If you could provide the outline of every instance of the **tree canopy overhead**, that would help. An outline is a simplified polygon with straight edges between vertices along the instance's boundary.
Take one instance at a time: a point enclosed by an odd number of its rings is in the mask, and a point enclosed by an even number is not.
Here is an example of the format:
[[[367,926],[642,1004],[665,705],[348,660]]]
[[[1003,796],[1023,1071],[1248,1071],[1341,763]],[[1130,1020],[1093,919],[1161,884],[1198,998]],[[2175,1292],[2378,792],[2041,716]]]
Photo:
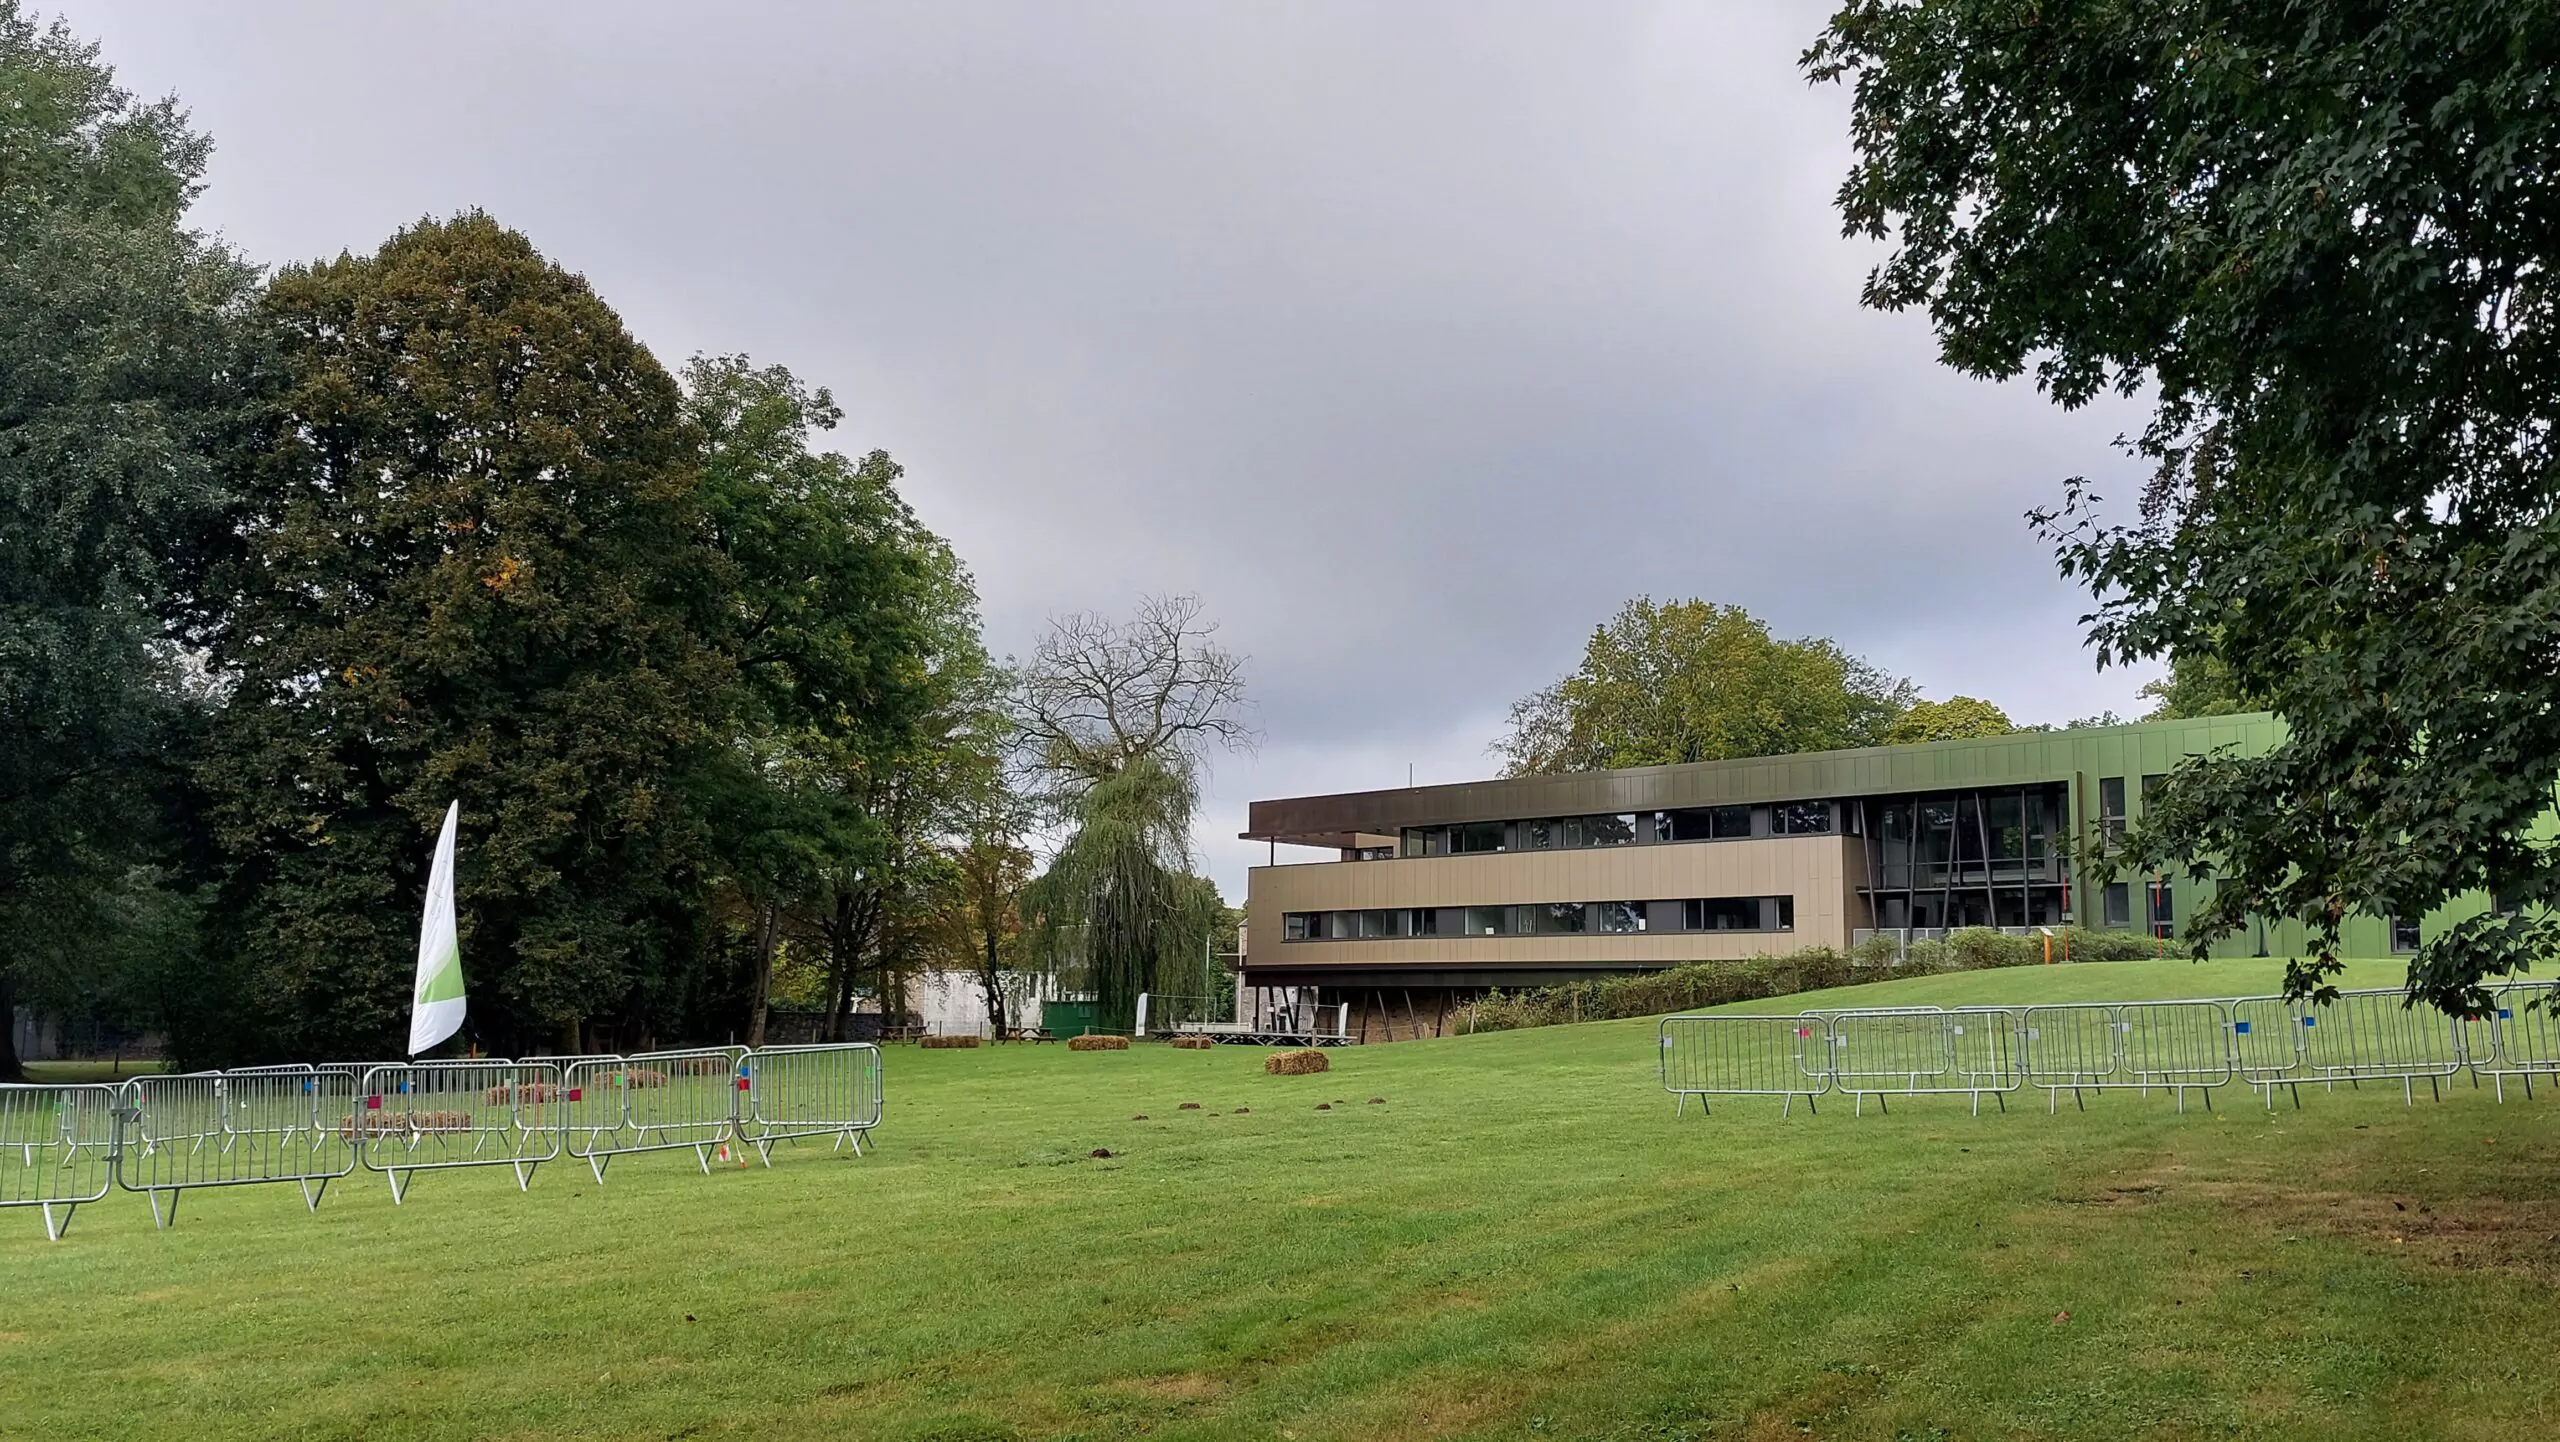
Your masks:
[[[1915,697],[1911,683],[1889,676],[1824,638],[1781,641],[1744,609],[1696,600],[1661,603],[1639,596],[1593,632],[1577,671],[1512,706],[1509,731],[1493,745],[1507,775],[1623,768],[1877,745]]]
[[[2299,917],[2313,929],[2316,957],[2292,981],[2317,985],[2350,911],[2414,917],[2472,889],[2520,902],[2429,936],[2412,968],[2412,991],[2457,1011],[2482,1004],[2478,984],[2551,953],[2560,868],[2536,830],[2560,773],[2560,314],[2552,263],[2560,242],[2560,16],[2536,0],[2115,1],[1851,0],[1805,57],[1812,77],[1852,84],[1855,165],[1839,195],[1847,229],[1891,246],[1864,290],[1869,305],[1928,312],[1948,365],[1988,378],[2027,374],[2066,407],[2111,391],[2153,404],[2135,448],[2155,469],[2135,512],[2112,512],[2079,480],[2038,520],[2096,599],[2090,636],[2107,662],[2211,651],[2235,690],[2282,713],[2289,739],[2264,757],[2218,756],[2181,769],[2133,844],[2138,863],[2211,866],[2217,889],[2193,927],[2199,945],[2260,915]]]

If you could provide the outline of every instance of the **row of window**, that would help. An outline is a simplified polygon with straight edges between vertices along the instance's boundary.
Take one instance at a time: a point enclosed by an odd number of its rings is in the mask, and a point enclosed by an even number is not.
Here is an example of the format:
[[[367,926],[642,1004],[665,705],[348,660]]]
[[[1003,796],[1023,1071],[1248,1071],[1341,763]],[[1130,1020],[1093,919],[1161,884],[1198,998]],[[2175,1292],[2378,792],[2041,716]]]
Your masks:
[[[1407,828],[1401,834],[1401,853],[1408,857],[1476,854],[1531,850],[1571,849],[1773,836],[1830,834],[1835,823],[1833,803],[1817,801],[1604,814]]]
[[[2147,924],[2150,934],[2157,938],[2167,938],[2173,936],[2173,885],[2165,880],[2144,882],[2147,898]],[[2102,925],[2112,928],[2131,927],[2131,883],[2119,881],[2105,884],[2101,890]]]
[[[1283,940],[1296,941],[1478,936],[1671,933],[1725,931],[1790,931],[1794,925],[1792,896],[1637,901],[1542,903],[1512,905],[1293,912],[1284,914]]]

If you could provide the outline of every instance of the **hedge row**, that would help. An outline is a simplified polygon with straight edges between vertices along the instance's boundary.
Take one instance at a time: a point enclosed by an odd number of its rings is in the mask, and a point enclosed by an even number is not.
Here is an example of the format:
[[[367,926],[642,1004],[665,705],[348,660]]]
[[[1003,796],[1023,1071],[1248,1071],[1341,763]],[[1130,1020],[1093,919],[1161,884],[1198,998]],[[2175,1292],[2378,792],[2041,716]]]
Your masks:
[[[1694,963],[1652,973],[1609,978],[1512,993],[1497,990],[1459,1009],[1454,1028],[1460,1032],[1505,1030],[1577,1022],[1658,1015],[1898,977],[2033,965],[2046,960],[2043,936],[2011,937],[1989,928],[1958,930],[1943,940],[1913,943],[1897,964],[1891,938],[1875,937],[1851,953],[1820,946],[1744,960]],[[2163,942],[2130,933],[2056,930],[2052,955],[2077,962],[2149,959],[2162,954]]]

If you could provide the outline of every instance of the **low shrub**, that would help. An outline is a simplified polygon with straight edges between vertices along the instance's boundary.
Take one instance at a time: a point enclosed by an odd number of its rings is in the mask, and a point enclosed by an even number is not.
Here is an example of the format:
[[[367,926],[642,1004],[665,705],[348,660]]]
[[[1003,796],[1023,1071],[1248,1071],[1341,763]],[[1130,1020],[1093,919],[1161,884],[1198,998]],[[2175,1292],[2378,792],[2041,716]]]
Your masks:
[[[1125,1036],[1090,1034],[1069,1038],[1067,1045],[1071,1051],[1128,1050],[1131,1041]]]

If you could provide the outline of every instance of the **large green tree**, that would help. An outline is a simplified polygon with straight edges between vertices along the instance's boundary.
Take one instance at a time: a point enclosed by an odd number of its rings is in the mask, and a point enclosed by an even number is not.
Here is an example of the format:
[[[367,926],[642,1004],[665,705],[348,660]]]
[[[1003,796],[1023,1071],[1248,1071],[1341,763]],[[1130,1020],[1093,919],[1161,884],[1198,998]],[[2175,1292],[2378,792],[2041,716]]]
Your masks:
[[[1582,663],[1570,676],[1513,704],[1508,732],[1494,744],[1507,775],[1607,769],[1793,753],[1877,744],[1915,697],[1910,683],[1890,677],[1827,639],[1780,640],[1742,608],[1693,600],[1662,603],[1638,596],[1591,634]]]
[[[1870,305],[1927,310],[1949,365],[1988,378],[2027,374],[2066,407],[2115,393],[2153,406],[2135,446],[2155,472],[2136,509],[2107,510],[2081,481],[2041,521],[2096,599],[2090,634],[2105,661],[2212,651],[2236,689],[2282,714],[2288,739],[2262,757],[2214,756],[2180,769],[2133,842],[2136,863],[2211,866],[2217,890],[2192,927],[2199,946],[2259,915],[2300,917],[2314,942],[2292,985],[2319,986],[2349,913],[2418,916],[2470,890],[2522,901],[2430,935],[2411,967],[2412,994],[2458,1011],[2482,1005],[2480,983],[2550,955],[2560,862],[2539,829],[2560,770],[2560,243],[2560,12],[2539,0],[1851,0],[1805,58],[1814,78],[1852,83],[1855,166],[1839,196],[1848,229],[1892,247],[1865,287]]]
[[[705,791],[716,819],[722,874],[757,920],[744,1034],[761,1038],[777,948],[792,939],[826,956],[829,1027],[841,1036],[858,990],[875,989],[923,959],[919,937],[944,896],[941,840],[960,824],[957,813],[992,742],[997,686],[979,635],[973,586],[948,545],[919,522],[897,491],[900,467],[878,450],[857,460],[814,446],[842,417],[828,392],[805,386],[786,370],[722,356],[695,360],[685,373],[689,413],[702,438],[705,509],[724,564],[725,643],[740,672],[734,737]]]
[[[727,739],[736,683],[723,577],[680,390],[589,286],[485,215],[472,213],[407,228],[374,254],[282,271],[262,309],[280,353],[278,381],[241,477],[236,543],[207,571],[200,627],[228,702],[212,730],[202,774],[224,856],[218,953],[236,963],[244,1043],[308,1054],[378,1054],[396,1041],[405,1012],[427,845],[447,800],[462,802],[460,907],[475,1040],[501,1052],[574,1043],[581,1019],[645,1035],[668,985],[697,947],[709,846],[695,782]]]
[[[251,271],[183,223],[209,150],[171,101],[143,105],[118,88],[94,48],[0,0],[0,1080],[19,1076],[7,1022],[17,1000],[78,1007],[130,992],[115,961],[167,956],[185,931],[158,879],[165,837],[162,815],[191,711],[184,668],[162,625],[182,559],[212,521],[221,487],[218,460],[236,417]]]

